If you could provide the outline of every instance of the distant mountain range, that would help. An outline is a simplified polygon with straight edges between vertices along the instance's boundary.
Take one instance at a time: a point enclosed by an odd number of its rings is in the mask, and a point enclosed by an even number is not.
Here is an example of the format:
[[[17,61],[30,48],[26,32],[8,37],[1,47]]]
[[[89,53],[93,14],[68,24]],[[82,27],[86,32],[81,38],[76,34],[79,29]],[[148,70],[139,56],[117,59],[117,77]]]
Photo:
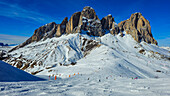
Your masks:
[[[5,44],[0,42],[0,46],[8,46],[8,44]]]
[[[0,46],[15,46],[19,44],[5,44],[0,42]]]

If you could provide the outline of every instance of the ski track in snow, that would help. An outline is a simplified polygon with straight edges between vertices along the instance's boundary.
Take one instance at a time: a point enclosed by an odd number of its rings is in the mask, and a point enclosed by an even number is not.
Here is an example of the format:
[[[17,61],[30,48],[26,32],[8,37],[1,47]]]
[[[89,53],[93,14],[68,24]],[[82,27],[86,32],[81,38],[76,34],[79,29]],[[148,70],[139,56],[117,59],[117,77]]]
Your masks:
[[[127,78],[119,77],[110,77],[107,79],[102,79],[100,78],[101,81],[99,83],[99,78],[93,79],[89,78],[89,81],[86,75],[78,75],[73,77],[65,79],[61,79],[45,81],[27,82],[0,82],[0,95],[3,96],[7,95],[12,96],[21,96],[25,95],[30,96],[169,96],[170,94],[170,78],[148,79],[138,79],[136,80]]]

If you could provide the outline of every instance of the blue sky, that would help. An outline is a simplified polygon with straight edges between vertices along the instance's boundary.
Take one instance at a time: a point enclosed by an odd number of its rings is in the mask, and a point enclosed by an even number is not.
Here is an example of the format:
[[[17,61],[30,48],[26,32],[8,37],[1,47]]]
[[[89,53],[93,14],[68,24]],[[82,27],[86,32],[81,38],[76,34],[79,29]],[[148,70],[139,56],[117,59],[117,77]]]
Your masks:
[[[0,0],[0,36],[4,36],[4,34],[8,35],[12,35],[25,37],[29,37],[33,34],[34,30],[43,25],[47,23],[53,22],[59,23],[66,17],[70,18],[73,13],[78,11],[82,11],[83,7],[88,6],[90,6],[94,8],[99,18],[102,19],[102,17],[106,16],[110,14],[115,17],[115,21],[118,23],[129,18],[131,14],[137,12],[141,12],[145,18],[149,20],[150,21],[152,33],[154,37],[158,42],[160,46],[170,46],[170,29],[169,31],[170,25],[170,0]]]

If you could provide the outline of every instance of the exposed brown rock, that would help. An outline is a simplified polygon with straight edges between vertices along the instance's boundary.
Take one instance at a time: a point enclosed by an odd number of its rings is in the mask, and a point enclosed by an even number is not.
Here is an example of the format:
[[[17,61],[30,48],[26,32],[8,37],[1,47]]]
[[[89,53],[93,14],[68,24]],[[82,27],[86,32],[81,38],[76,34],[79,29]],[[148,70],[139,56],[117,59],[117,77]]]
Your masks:
[[[66,29],[66,25],[68,21],[68,19],[69,18],[65,17],[61,24],[58,25],[56,35],[58,37],[65,33]]]
[[[32,75],[34,75],[44,70],[38,70],[40,71],[31,72]]]
[[[84,7],[82,12],[81,13],[81,17],[86,17],[88,19],[92,19],[99,20],[98,15],[97,17],[95,10],[91,7],[87,6],[85,7]]]
[[[118,23],[113,22],[112,25],[112,29],[110,31],[111,34],[116,35],[119,33],[119,28],[117,24]]]
[[[81,13],[82,12],[78,12],[74,13],[71,17],[69,21],[66,25],[66,32],[67,34],[71,33],[75,33],[73,31],[74,28],[78,26]]]
[[[43,38],[48,37],[52,37],[48,34],[51,33],[53,30],[55,33],[55,28],[53,27],[56,27],[56,23],[55,22],[51,22],[53,23],[50,23],[40,27],[34,31],[34,33],[31,39],[31,42],[38,41],[42,39]],[[45,34],[46,32],[46,36]],[[52,33],[51,35],[53,35]]]
[[[112,28],[112,24],[114,21],[114,17],[111,17],[113,16],[109,14],[109,15],[103,18],[102,18],[101,22],[102,26],[103,29],[107,29],[108,30]]]
[[[79,25],[76,31],[78,32],[82,32],[83,31],[87,32],[88,35],[99,36],[103,36],[104,34],[102,29],[102,25],[101,22],[95,12],[94,9],[88,6],[86,7],[84,7],[82,12],[81,13],[79,23]]]
[[[123,37],[123,32],[120,32],[120,36]]]
[[[29,63],[26,63],[21,70],[25,70],[26,69],[30,66]]]
[[[118,24],[119,28],[119,30],[123,32],[124,31],[126,31],[127,34],[131,34],[134,39],[138,42],[144,41],[148,43],[155,44],[157,45],[157,41],[153,38],[151,31],[151,27],[149,21],[144,18],[141,13],[135,13],[131,15],[130,19],[123,21]]]
[[[16,67],[20,69],[23,65],[22,61],[17,61]]]

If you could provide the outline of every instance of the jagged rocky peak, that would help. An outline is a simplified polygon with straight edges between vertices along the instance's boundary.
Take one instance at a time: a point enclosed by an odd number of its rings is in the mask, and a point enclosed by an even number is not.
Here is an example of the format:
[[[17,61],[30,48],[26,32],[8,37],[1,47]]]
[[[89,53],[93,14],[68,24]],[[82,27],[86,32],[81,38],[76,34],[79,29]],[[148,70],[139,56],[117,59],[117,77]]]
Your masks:
[[[78,26],[81,13],[82,12],[77,12],[73,14],[70,19],[66,25],[66,32],[67,34],[71,33],[75,33],[76,31],[77,26]]]
[[[101,22],[103,30],[104,29],[110,30],[112,28],[112,24],[116,21],[114,21],[114,16],[113,18],[111,14],[109,14],[103,18],[102,18]]]
[[[38,41],[42,39],[42,38],[46,39],[44,38],[49,38],[53,37],[54,33],[55,33],[55,29],[57,25],[55,22],[52,22],[50,23],[40,27],[34,31],[34,33],[32,37],[31,36],[31,41],[30,42]]]
[[[66,25],[68,21],[68,17],[65,17],[61,24],[58,25],[57,28],[56,36],[59,37],[63,34],[65,33],[66,29]]]
[[[82,18],[83,17],[86,17],[88,19],[98,19],[99,20],[98,16],[97,16],[95,11],[92,7],[88,6],[84,7],[81,13]]]
[[[151,27],[149,21],[143,17],[141,13],[136,13],[132,14],[130,18],[126,20],[121,22],[118,24],[119,28],[120,31],[123,32],[121,31],[126,31],[127,34],[131,34],[134,39],[138,42],[144,41],[148,43],[155,44],[157,45],[157,41],[153,38],[151,31]]]
[[[110,33],[114,35],[116,35],[120,32],[118,24],[115,22],[112,23],[112,28],[110,29]]]
[[[120,36],[124,36],[123,35],[124,30],[127,34],[133,35],[131,36],[138,42],[144,41],[148,43],[155,44],[157,45],[157,41],[153,38],[151,31],[151,27],[149,21],[143,17],[141,13],[136,13],[132,14],[130,18],[117,24],[111,14],[110,14],[106,16],[100,20],[96,14],[95,10],[91,7],[87,6],[83,8],[84,9],[80,12],[77,12],[72,15],[69,21],[67,17],[65,17],[61,24],[57,24],[54,22],[52,22],[43,26],[40,27],[34,31],[34,33],[28,40],[12,49],[10,52],[17,49],[25,46],[26,45],[36,41],[44,40],[48,38],[56,37],[60,37],[63,34],[77,33],[81,33],[90,35],[95,36],[101,36],[105,35],[106,31],[110,32],[111,34],[116,35],[120,33],[123,34]]]
[[[85,33],[89,35],[98,36],[103,36],[104,34],[103,30],[102,29],[102,25],[100,20],[96,14],[96,13],[92,7],[86,6],[88,7],[84,7],[82,11],[80,16],[79,25],[77,29],[77,32],[81,33]]]

